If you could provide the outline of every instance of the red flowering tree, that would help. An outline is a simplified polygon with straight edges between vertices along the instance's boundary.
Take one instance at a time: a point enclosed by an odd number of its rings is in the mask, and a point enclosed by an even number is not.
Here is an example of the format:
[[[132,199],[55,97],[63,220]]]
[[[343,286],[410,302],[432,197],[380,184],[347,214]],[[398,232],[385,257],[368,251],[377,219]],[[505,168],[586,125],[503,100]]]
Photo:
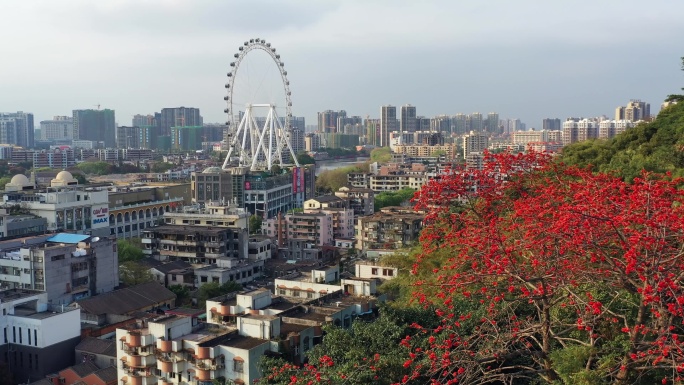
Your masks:
[[[440,330],[428,330],[432,347],[415,354],[416,375],[426,370],[432,373],[436,383],[478,383],[505,382],[530,378],[571,383],[631,383],[645,376],[663,376],[680,382],[678,374],[684,367],[680,338],[684,300],[682,285],[684,262],[684,194],[678,188],[682,181],[645,174],[629,185],[616,177],[553,163],[545,154],[489,155],[483,170],[455,172],[432,182],[419,193],[418,207],[431,209],[421,238],[423,253],[413,269],[417,273],[435,250],[447,248],[454,254],[440,267],[433,269],[435,278],[417,282],[416,294],[421,303],[437,306],[444,322]],[[487,313],[472,320],[472,314],[458,311],[464,301],[480,305]],[[583,362],[576,367],[568,368],[564,359]],[[462,320],[470,321],[469,329],[463,329]]]
[[[552,383],[581,384],[683,383],[679,373],[684,369],[683,333],[684,311],[684,193],[680,188],[682,180],[647,173],[627,184],[621,178],[555,163],[545,154],[532,153],[525,155],[487,155],[483,170],[457,170],[432,181],[415,196],[417,207],[429,211],[421,238],[421,248],[413,267],[413,296],[422,307],[433,312],[442,320],[435,325],[411,324],[414,331],[401,340],[405,373],[395,383],[472,384]],[[328,362],[315,368],[319,376],[301,375],[292,383],[316,383],[322,371],[340,370]]]

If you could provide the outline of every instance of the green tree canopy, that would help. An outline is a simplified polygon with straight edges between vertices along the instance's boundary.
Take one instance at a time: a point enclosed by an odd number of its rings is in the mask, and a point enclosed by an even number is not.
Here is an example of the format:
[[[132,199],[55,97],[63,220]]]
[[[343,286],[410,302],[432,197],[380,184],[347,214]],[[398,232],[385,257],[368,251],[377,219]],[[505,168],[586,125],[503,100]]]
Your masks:
[[[305,152],[299,152],[301,153],[297,154],[297,159],[300,165],[316,164],[315,163],[315,159],[311,156]]]
[[[138,262],[130,260],[119,265],[120,280],[123,284],[127,286],[131,286],[153,281],[154,278],[150,271],[148,267]]]
[[[249,233],[252,234],[257,234],[261,233],[261,229],[263,221],[262,217],[257,215],[253,215],[249,217]]]
[[[378,147],[380,148],[376,148],[371,151],[370,158],[371,162],[385,163],[389,162],[392,158],[391,157],[391,151],[390,147]]]
[[[410,201],[413,197],[415,193],[415,190],[410,188],[406,188],[398,191],[389,191],[380,193],[375,196],[374,202],[375,208],[374,206],[375,211],[379,211],[381,209],[385,207],[394,206],[399,206],[405,202]]]
[[[136,262],[140,261],[144,258],[144,254],[142,250],[142,244],[140,238],[133,238],[129,240],[123,239],[117,239],[117,249],[119,261],[120,264],[131,261]]]

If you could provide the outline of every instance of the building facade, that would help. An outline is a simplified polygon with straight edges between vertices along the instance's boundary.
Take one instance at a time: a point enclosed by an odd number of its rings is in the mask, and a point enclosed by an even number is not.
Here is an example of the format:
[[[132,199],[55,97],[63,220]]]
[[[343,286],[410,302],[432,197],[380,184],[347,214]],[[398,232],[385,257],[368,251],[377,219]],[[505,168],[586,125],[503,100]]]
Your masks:
[[[34,121],[34,117],[32,113],[19,112],[13,113],[0,113],[0,143],[14,145],[29,149],[34,147],[34,138],[35,132]]]
[[[91,109],[73,110],[73,138],[77,140],[85,140],[100,143],[106,148],[112,148],[116,147],[116,134],[115,111],[110,109],[97,110]]]
[[[59,234],[52,236],[37,236],[29,240],[27,244],[17,245],[16,241],[0,242],[0,286],[5,289],[20,289],[42,290],[47,292],[47,302],[53,304],[69,304],[77,300],[113,290],[119,285],[118,258],[115,241],[109,239],[75,234]]]

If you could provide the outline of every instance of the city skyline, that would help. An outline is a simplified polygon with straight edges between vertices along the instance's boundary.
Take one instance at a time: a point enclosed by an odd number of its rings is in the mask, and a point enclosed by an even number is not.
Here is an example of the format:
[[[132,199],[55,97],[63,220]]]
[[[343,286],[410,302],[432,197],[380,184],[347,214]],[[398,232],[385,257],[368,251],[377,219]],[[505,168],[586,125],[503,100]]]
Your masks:
[[[410,2],[331,2],[295,1],[284,3],[256,2],[146,2],[123,1],[100,4],[65,1],[58,3],[39,1],[13,4],[13,17],[0,27],[4,36],[14,36],[4,49],[18,53],[5,62],[0,81],[5,91],[0,96],[0,111],[31,111],[40,122],[76,109],[90,109],[99,104],[116,111],[119,125],[126,125],[135,114],[149,114],[166,107],[193,106],[201,110],[206,122],[224,122],[225,75],[234,53],[244,40],[257,36],[272,42],[282,55],[292,87],[293,113],[315,123],[318,111],[345,109],[352,115],[377,117],[380,105],[415,105],[420,116],[497,111],[501,117],[518,118],[530,127],[541,128],[542,118],[609,115],[629,98],[649,101],[656,109],[664,97],[682,85],[678,62],[684,47],[672,37],[684,35],[684,26],[676,19],[684,5],[660,0],[645,7],[635,1],[580,2],[566,5],[535,1],[453,4],[444,0],[417,4]],[[336,60],[315,60],[332,56]]]

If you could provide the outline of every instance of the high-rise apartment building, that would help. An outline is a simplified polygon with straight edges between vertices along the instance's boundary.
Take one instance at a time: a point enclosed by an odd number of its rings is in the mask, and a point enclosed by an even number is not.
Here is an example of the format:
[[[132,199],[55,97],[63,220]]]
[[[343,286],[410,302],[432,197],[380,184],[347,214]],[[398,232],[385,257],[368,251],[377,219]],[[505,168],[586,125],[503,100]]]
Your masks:
[[[416,107],[409,104],[401,106],[400,111],[401,115],[400,126],[400,132],[413,132],[417,131],[417,120]]]
[[[459,113],[452,117],[451,121],[451,125],[452,129],[451,132],[458,135],[462,135],[468,132],[468,120],[466,115],[462,113]]]
[[[481,113],[477,112],[474,113],[469,115],[468,118],[470,124],[468,128],[469,131],[482,132],[484,131],[484,126],[483,117]]]
[[[499,114],[495,112],[492,112],[488,113],[487,118],[484,124],[487,132],[495,134],[502,133],[500,132],[499,121]]]
[[[40,134],[40,140],[73,140],[73,118],[68,116],[56,116],[51,120],[40,121],[40,125],[41,129]]]
[[[552,131],[557,130],[561,130],[562,126],[561,127],[561,122],[559,118],[545,118],[544,120],[543,118],[542,129],[545,130]]]
[[[366,130],[365,135],[367,145],[379,146],[380,140],[380,119],[374,119],[366,118],[364,121],[364,125]]]
[[[11,144],[26,148],[34,148],[34,117],[32,113],[25,113],[20,111],[15,113],[0,113],[0,143],[5,144]]]
[[[379,146],[386,147],[390,145],[390,133],[398,130],[398,124],[396,110],[396,106],[386,105],[381,107],[380,132],[380,141]]]
[[[160,115],[159,132],[159,136],[171,136],[171,127],[178,127],[201,126],[203,125],[203,121],[199,108],[180,107],[175,108],[163,108]]]
[[[463,152],[464,159],[468,158],[471,153],[478,153],[482,152],[487,148],[489,143],[489,139],[488,135],[478,132],[474,131],[470,131],[468,135],[463,136],[462,140]]]
[[[338,121],[340,117],[345,118],[347,117],[346,111],[342,110],[340,111],[326,110],[318,113],[318,131],[322,133],[334,133],[341,132],[342,128],[338,126]]]
[[[599,119],[585,119],[569,118],[563,123],[562,134],[562,144],[566,146],[573,143],[583,141],[585,140],[598,138],[599,130]]]
[[[451,133],[451,120],[450,116],[446,115],[439,115],[430,119],[430,131],[436,132],[440,132],[446,134]]]
[[[650,117],[650,104],[643,102],[640,100],[635,100],[633,99],[625,106],[616,107],[615,120],[626,120],[634,122],[647,119]]]
[[[106,148],[114,148],[116,145],[116,134],[115,111],[110,109],[97,110],[91,109],[73,110],[73,139],[90,141],[102,143]]]

